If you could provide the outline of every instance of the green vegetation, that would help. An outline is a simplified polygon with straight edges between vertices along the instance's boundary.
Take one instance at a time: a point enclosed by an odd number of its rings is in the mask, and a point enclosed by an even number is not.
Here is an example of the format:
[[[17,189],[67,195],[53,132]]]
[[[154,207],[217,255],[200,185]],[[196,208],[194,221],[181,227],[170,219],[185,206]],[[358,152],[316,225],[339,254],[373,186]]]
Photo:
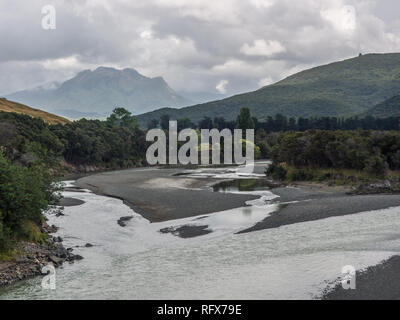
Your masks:
[[[355,117],[349,118],[326,117],[302,118],[289,118],[279,113],[273,117],[268,116],[266,121],[260,121],[251,115],[249,108],[241,108],[240,112],[235,121],[227,121],[222,117],[218,117],[213,120],[206,116],[196,124],[185,118],[178,119],[178,130],[185,128],[191,128],[199,130],[204,129],[215,129],[222,130],[227,128],[232,130],[236,128],[246,129],[251,128],[255,128],[255,153],[256,159],[272,158],[272,150],[271,146],[278,143],[277,139],[278,133],[287,132],[303,132],[311,130],[317,130],[333,132],[363,130],[400,131],[400,117],[376,118],[369,116],[362,118]],[[170,116],[164,114],[160,122],[163,130],[168,130]],[[276,173],[279,179],[284,174],[282,170]],[[153,123],[159,123],[155,119]],[[350,131],[347,135],[353,135]]]
[[[63,162],[77,167],[90,165],[105,169],[132,167],[142,164],[145,156],[146,146],[144,134],[137,126],[136,119],[129,112],[119,107],[106,121],[84,119],[63,125],[49,125],[40,119],[12,113],[0,113],[0,144],[6,157],[15,163],[26,166],[39,162],[52,169],[59,171]]]
[[[369,110],[365,113],[364,112],[363,116],[371,116],[379,118],[383,118],[388,116],[389,115],[392,117],[400,117],[400,95],[397,95],[377,105]]]
[[[291,117],[320,117],[324,116],[337,117],[351,117],[366,111],[377,104],[397,94],[400,82],[400,54],[371,54],[315,68],[298,73],[272,85],[264,87],[256,91],[235,96],[222,100],[179,109],[165,108],[138,116],[139,124],[144,127],[150,119],[158,119],[165,114],[169,114],[172,119],[188,118],[192,121],[197,122],[205,116],[210,118],[223,117],[229,121],[233,120],[243,106],[249,106],[252,114],[261,120],[265,120],[269,116],[273,116],[278,113]],[[392,114],[384,114],[383,117],[388,117]]]
[[[326,168],[312,168],[304,167],[298,168],[282,163],[280,164],[275,164],[267,169],[266,174],[276,180],[286,182],[312,181],[313,182],[328,182],[334,185],[353,186],[358,186],[375,180],[384,178],[392,182],[400,182],[400,171],[388,171],[385,176],[376,175],[366,171],[350,169]]]
[[[255,127],[254,122],[251,116],[250,109],[248,108],[241,108],[239,114],[237,118],[236,127],[238,129],[246,130],[247,129],[254,129]]]
[[[344,184],[355,183],[375,179],[390,178],[400,182],[400,173],[396,170],[400,170],[400,133],[393,131],[388,132],[368,131],[329,131],[312,130],[304,132],[291,132],[281,133],[275,140],[275,144],[270,148],[274,164],[267,169],[267,174],[278,180],[295,181],[322,181],[329,180]]]
[[[37,242],[44,242],[45,236],[40,231],[38,227],[43,221],[43,211],[47,209],[49,205],[57,202],[58,198],[58,185],[53,183],[51,174],[43,165],[35,164],[23,167],[15,164],[8,160],[0,152],[0,250],[3,254],[12,251],[15,243],[20,240],[25,240]]]
[[[313,129],[322,130],[355,130],[359,129],[368,130],[400,130],[400,117],[376,118],[371,116],[367,116],[364,118],[353,117],[349,118],[325,117],[303,118],[301,117],[297,119],[292,117],[288,118],[278,113],[275,117],[268,117],[266,121],[258,122],[260,121],[255,120],[255,126],[256,130],[262,129],[267,132],[296,131],[305,131]]]

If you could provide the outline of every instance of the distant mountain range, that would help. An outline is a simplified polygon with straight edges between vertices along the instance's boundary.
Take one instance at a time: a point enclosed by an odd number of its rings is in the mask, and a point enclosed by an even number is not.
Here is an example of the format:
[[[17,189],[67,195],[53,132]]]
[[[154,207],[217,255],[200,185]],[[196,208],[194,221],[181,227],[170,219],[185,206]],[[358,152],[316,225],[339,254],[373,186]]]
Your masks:
[[[400,53],[392,54],[370,54],[314,68],[298,73],[272,85],[267,86],[253,92],[247,93],[216,101],[183,108],[178,110],[171,108],[163,108],[159,110],[143,114],[138,117],[140,123],[143,127],[150,119],[158,119],[164,114],[169,114],[172,119],[187,118],[197,122],[205,116],[214,117],[221,116],[228,120],[235,119],[241,107],[249,107],[253,116],[262,120],[279,113],[289,116],[299,117],[326,116],[351,116],[361,114],[383,101],[390,98],[399,93],[400,87]]]
[[[44,86],[29,90],[20,91],[6,96],[8,99],[37,107],[44,110],[72,118],[91,117],[95,118],[108,116],[115,107],[123,106],[134,114],[144,113],[150,111],[163,107],[179,107],[196,103],[183,97],[170,88],[162,77],[150,78],[144,76],[133,69],[127,69],[119,70],[112,68],[104,67],[100,67],[93,71],[89,70],[82,71],[73,78],[60,84],[55,83],[48,86]]]
[[[27,106],[22,104],[18,103],[2,98],[0,98],[0,112],[11,112],[15,113],[28,115],[32,117],[39,118],[50,124],[65,124],[70,122],[70,121],[62,117],[36,109]]]

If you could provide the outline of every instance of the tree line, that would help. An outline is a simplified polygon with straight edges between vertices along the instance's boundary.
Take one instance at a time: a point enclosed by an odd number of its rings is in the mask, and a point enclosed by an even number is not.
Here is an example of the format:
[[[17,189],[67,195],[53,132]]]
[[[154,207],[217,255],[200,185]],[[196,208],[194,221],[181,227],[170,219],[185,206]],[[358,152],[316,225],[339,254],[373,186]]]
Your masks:
[[[321,117],[303,118],[287,117],[281,114],[274,115],[274,117],[270,116],[263,120],[260,120],[255,117],[251,117],[248,111],[247,128],[258,130],[262,129],[266,132],[299,131],[303,132],[309,130],[327,130],[331,131],[340,130],[356,130],[360,129],[367,130],[379,130],[383,131],[392,130],[400,130],[400,117],[376,118],[372,116],[368,116],[363,118],[357,117],[344,118],[332,117]],[[197,123],[193,123],[190,119],[186,118],[177,119],[178,129],[188,128],[199,129],[217,129],[221,130],[226,128],[231,130],[237,127],[237,120],[228,121],[221,117],[216,117],[212,119],[206,116]],[[151,129],[159,127],[168,131],[170,116],[166,114],[159,119],[153,119],[148,122],[147,129]]]
[[[350,169],[356,171],[363,172],[376,177],[382,177],[386,176],[389,170],[400,170],[400,132],[396,131],[372,131],[368,130],[348,131],[332,131],[310,130],[303,132],[287,132],[281,133],[273,139],[269,138],[270,146],[270,155],[273,160],[273,164],[269,169],[269,174],[276,178],[281,180],[287,178],[288,171],[288,167],[292,167],[297,168],[291,174],[290,180],[312,180],[315,171],[321,168]]]
[[[0,145],[6,158],[14,162],[24,166],[39,162],[53,169],[63,161],[76,166],[85,165],[98,166],[105,169],[132,167],[142,165],[145,157],[146,145],[144,133],[137,125],[136,118],[123,108],[117,108],[106,121],[81,119],[65,125],[49,125],[40,119],[18,114],[0,112]]]

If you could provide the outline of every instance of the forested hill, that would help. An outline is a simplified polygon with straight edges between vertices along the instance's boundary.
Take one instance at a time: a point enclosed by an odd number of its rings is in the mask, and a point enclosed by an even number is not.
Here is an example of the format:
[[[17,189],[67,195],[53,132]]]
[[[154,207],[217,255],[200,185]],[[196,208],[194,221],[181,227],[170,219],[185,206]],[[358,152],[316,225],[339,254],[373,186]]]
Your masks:
[[[31,107],[2,98],[0,98],[0,111],[5,112],[9,112],[27,115],[36,118],[41,118],[45,122],[49,124],[65,124],[71,122],[65,118],[40,110],[31,108]]]
[[[383,118],[389,116],[395,117],[399,117],[400,115],[400,95],[397,95],[377,105],[361,115],[362,116],[372,116],[378,118]]]
[[[232,120],[238,113],[241,107],[249,107],[253,116],[261,120],[279,113],[289,116],[301,117],[324,116],[352,116],[366,111],[381,102],[397,94],[400,86],[400,53],[391,54],[370,54],[318,67],[295,74],[275,84],[264,87],[256,91],[235,96],[226,99],[179,109],[165,108],[139,116],[139,122],[142,126],[152,119],[158,119],[164,114],[169,114],[173,119],[186,118],[197,121],[205,116],[212,117],[223,117],[227,120]]]

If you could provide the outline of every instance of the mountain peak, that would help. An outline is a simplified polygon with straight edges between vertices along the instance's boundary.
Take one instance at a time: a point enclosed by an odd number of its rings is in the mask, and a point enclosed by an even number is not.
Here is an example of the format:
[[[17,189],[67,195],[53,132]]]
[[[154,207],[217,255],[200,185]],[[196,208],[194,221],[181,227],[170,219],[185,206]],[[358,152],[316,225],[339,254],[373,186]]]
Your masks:
[[[77,113],[90,116],[96,114],[100,117],[106,116],[117,106],[123,106],[134,114],[150,111],[163,107],[181,107],[192,103],[185,98],[177,94],[174,90],[170,88],[166,81],[161,77],[149,78],[141,74],[133,68],[117,69],[112,67],[100,66],[94,70],[84,70],[80,72],[73,78],[66,81],[53,90],[38,90],[34,94],[25,90],[7,96],[16,101],[30,105],[37,106],[45,110],[57,113],[69,117],[74,117]]]

